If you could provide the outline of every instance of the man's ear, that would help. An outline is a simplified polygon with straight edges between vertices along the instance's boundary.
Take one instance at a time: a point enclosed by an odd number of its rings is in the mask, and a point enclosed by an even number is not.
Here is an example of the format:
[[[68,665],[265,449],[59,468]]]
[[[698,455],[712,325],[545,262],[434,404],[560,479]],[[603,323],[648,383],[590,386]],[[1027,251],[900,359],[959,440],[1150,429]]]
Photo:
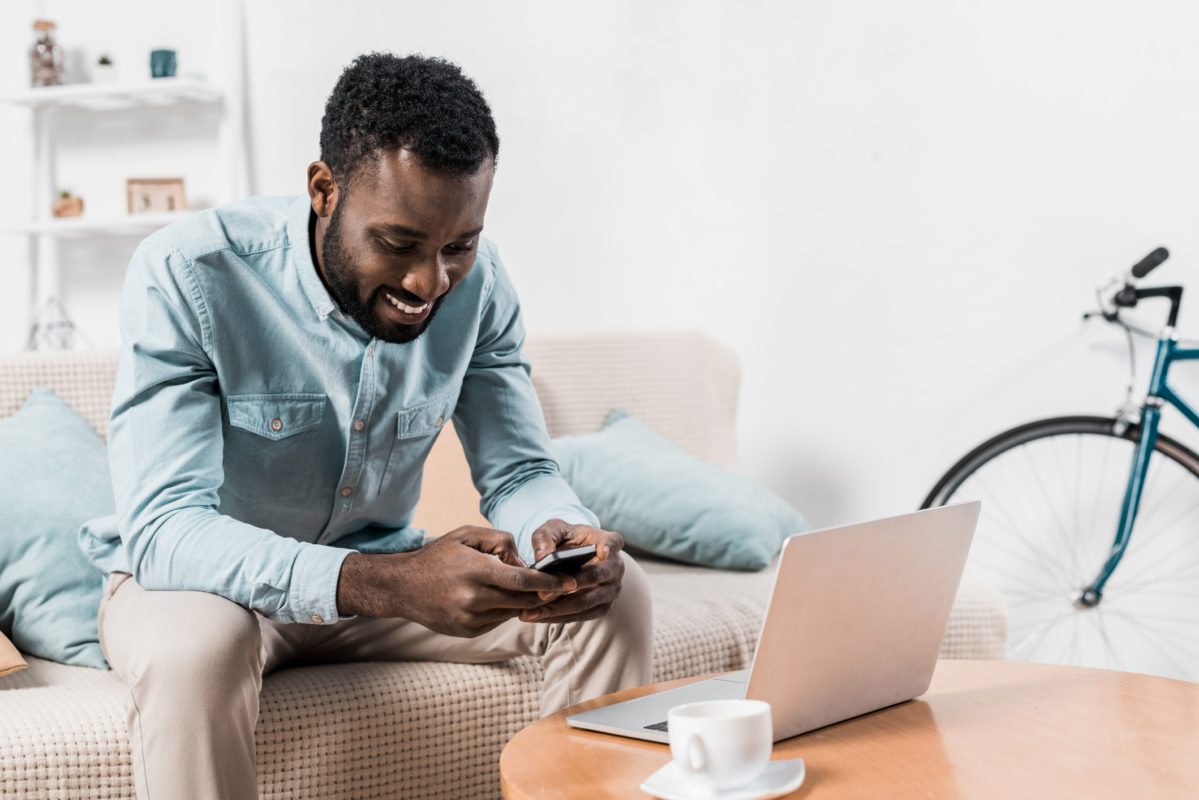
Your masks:
[[[337,202],[339,193],[336,181],[328,164],[323,161],[315,161],[308,166],[307,185],[313,211],[321,218],[327,218],[332,214]]]

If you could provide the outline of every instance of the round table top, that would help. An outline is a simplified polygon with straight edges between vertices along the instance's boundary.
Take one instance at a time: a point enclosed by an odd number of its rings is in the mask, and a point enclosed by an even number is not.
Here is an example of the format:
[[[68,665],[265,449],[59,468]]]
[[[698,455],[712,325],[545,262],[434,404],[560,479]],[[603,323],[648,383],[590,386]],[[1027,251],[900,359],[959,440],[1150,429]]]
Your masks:
[[[1009,662],[940,660],[928,692],[920,698],[776,743],[773,759],[804,758],[806,766],[805,782],[790,798],[950,797],[955,798],[1088,797],[1170,798],[1199,797],[1199,684],[1146,675],[1088,668]],[[518,733],[503,750],[500,763],[503,794],[507,800],[646,797],[638,785],[670,760],[669,746],[568,727],[566,715],[694,681],[689,679],[624,691],[583,703],[541,720]]]

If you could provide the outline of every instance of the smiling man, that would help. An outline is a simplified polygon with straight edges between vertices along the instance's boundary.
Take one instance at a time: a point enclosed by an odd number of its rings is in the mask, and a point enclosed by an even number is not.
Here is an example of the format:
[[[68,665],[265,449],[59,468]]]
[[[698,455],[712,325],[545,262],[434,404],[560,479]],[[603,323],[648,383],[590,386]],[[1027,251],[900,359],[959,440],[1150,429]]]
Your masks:
[[[490,110],[474,84],[452,65],[436,59],[369,54],[345,70],[327,103],[320,141],[321,159],[307,167],[307,198],[252,198],[197,215],[148,237],[131,261],[120,309],[122,348],[108,440],[118,514],[85,525],[80,542],[109,580],[98,618],[101,641],[112,667],[128,686],[127,714],[139,798],[257,798],[253,736],[263,675],[289,665],[344,660],[439,660],[481,663],[528,653],[543,658],[542,712],[649,680],[651,633],[645,577],[558,475],[521,348],[524,335],[517,298],[493,245],[481,237],[499,146]],[[410,525],[419,495],[422,465],[445,422],[453,418],[492,528],[463,527],[430,540]],[[597,557],[574,576],[545,575],[527,567],[536,556],[577,544],[596,544]]]

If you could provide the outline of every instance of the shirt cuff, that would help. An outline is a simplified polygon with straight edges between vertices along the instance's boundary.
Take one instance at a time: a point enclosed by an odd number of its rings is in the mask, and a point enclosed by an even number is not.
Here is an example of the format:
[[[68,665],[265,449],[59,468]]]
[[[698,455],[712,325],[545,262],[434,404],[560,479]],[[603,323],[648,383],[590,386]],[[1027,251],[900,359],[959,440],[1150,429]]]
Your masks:
[[[332,624],[343,618],[338,615],[337,602],[338,583],[343,562],[353,550],[322,545],[302,543],[301,548],[293,563],[287,603],[280,615],[280,621],[314,624]]]

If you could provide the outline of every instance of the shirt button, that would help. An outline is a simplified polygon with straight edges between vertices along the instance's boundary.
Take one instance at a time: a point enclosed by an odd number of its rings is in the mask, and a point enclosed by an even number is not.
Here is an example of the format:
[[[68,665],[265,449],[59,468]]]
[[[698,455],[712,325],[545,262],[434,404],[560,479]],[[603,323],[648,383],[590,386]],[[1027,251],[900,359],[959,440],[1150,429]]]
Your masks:
[[[318,615],[311,616],[311,621],[315,624],[323,624],[324,621],[322,617]]]
[[[355,423],[353,427],[355,431],[362,431],[365,426],[364,421],[360,420]]]
[[[276,418],[271,421],[270,426],[272,430],[277,432],[283,429],[283,424],[281,419]]]
[[[352,487],[345,487],[341,489],[341,495],[344,497],[348,497],[352,495],[353,491]]]
[[[442,417],[438,417],[435,423],[436,428],[437,427],[441,427],[444,422],[444,418]]]
[[[368,346],[366,353],[367,357],[370,357],[372,353],[373,347],[374,346]]]

